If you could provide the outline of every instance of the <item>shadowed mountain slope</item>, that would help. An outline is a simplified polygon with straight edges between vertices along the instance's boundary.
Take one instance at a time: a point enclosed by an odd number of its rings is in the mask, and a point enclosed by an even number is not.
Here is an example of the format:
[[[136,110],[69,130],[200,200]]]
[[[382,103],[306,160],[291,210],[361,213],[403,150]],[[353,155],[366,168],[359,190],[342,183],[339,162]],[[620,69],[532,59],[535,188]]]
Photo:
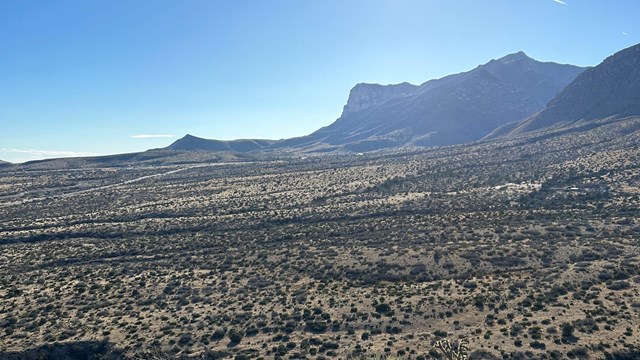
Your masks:
[[[551,101],[544,110],[523,121],[507,125],[494,131],[488,138],[494,138],[500,136],[512,136],[553,126],[562,126],[581,121],[587,121],[612,117],[619,118],[640,115],[640,44],[623,50],[607,58],[599,65],[589,69],[580,75]]]

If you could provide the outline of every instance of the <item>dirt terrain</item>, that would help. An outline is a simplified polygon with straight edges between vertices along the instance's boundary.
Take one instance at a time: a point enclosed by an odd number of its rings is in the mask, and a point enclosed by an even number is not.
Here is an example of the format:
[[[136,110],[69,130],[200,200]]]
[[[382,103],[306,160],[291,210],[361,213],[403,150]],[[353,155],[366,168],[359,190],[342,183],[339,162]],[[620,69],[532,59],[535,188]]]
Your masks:
[[[251,358],[342,358],[390,354],[413,359],[440,358],[433,345],[439,339],[467,339],[471,359],[637,358],[640,344],[640,148],[640,118],[603,122],[585,132],[546,132],[513,140],[441,148],[355,155],[297,157],[241,162],[209,162],[179,154],[180,160],[158,165],[126,163],[79,166],[55,171],[43,163],[0,169],[0,357],[16,357],[49,346],[95,346],[106,343],[117,356],[191,356]]]

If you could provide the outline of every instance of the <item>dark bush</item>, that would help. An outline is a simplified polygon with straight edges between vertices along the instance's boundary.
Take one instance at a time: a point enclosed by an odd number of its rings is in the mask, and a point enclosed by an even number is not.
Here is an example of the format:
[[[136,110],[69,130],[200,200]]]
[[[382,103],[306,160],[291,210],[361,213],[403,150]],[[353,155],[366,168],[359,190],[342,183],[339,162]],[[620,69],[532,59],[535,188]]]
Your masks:
[[[376,312],[381,314],[385,314],[391,311],[391,306],[387,304],[383,303],[376,305],[375,308]]]

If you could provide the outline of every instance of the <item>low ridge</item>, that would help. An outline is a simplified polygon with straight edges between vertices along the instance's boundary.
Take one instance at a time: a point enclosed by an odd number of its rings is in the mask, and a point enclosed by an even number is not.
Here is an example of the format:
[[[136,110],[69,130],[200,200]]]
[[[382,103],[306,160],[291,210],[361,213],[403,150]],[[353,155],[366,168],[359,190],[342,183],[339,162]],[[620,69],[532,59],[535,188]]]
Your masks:
[[[187,134],[187,135],[171,144],[167,149],[174,150],[194,150],[217,151],[249,152],[263,149],[273,144],[275,141],[271,140],[251,139],[244,139],[227,141],[219,140],[212,140],[200,138],[192,135]]]

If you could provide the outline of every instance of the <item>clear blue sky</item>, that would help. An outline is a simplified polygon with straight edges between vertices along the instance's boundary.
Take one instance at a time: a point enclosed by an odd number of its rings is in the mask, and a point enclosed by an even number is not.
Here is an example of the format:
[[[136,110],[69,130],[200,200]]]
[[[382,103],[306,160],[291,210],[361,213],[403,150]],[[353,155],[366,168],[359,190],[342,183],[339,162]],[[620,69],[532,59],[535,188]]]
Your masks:
[[[607,56],[640,41],[640,0],[545,0],[232,0],[224,1],[168,0],[115,0],[75,1],[7,0],[0,3],[0,159],[18,162],[32,159],[70,155],[122,153],[164,146],[187,133],[208,138],[283,138],[307,134],[336,120],[352,86],[359,82],[396,83],[405,81],[417,83],[470,69],[493,58],[521,50],[540,60],[594,66]],[[173,135],[173,138],[133,138],[137,135]]]

